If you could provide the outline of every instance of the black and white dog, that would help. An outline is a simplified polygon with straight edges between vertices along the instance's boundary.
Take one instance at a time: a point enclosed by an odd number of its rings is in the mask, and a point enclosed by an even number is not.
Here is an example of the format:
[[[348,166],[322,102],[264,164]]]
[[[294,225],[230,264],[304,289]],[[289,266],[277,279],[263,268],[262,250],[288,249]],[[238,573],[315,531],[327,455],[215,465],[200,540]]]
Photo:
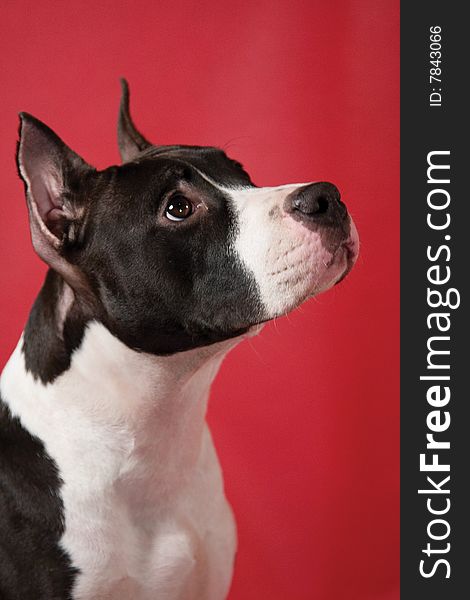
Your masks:
[[[235,523],[224,493],[221,471],[205,418],[209,388],[225,354],[243,338],[257,332],[263,322],[285,313],[343,279],[353,265],[359,249],[356,229],[334,185],[327,183],[297,184],[257,188],[241,165],[214,147],[153,146],[137,131],[130,118],[128,85],[124,82],[117,135],[123,163],[98,172],[64,144],[45,124],[22,112],[17,158],[19,173],[24,182],[34,249],[50,268],[19,343],[2,374],[0,408],[0,600],[187,600],[220,600],[228,594],[236,545]]]

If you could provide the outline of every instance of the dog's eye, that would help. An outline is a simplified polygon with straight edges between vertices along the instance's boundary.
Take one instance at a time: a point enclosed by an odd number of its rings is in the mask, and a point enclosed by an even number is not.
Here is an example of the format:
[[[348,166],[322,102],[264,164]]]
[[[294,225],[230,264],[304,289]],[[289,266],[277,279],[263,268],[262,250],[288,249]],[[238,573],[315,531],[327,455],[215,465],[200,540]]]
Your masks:
[[[193,212],[193,204],[182,195],[178,194],[172,197],[169,201],[166,207],[165,215],[169,220],[174,221],[182,221],[190,216]]]

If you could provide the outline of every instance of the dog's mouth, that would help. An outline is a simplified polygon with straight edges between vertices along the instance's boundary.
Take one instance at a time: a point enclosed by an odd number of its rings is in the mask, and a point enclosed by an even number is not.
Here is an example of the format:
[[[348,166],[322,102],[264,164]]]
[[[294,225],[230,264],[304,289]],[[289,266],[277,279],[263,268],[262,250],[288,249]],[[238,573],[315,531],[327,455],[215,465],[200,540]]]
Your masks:
[[[359,251],[359,236],[353,220],[346,214],[335,228],[327,223],[328,227],[307,228],[302,224],[290,219],[286,221],[285,238],[277,244],[271,244],[266,254],[263,266],[265,270],[258,279],[262,284],[260,296],[261,302],[260,318],[252,327],[289,313],[311,298],[325,292],[345,279],[354,267]]]
[[[359,236],[355,225],[351,218],[349,232],[345,238],[338,242],[330,257],[326,262],[316,257],[316,266],[312,265],[312,270],[307,272],[301,267],[310,262],[304,254],[304,258],[291,268],[294,273],[297,269],[300,273],[291,276],[291,282],[288,279],[287,284],[291,283],[290,288],[292,295],[289,303],[279,312],[275,316],[285,315],[309,299],[326,291],[344,280],[354,267],[359,253]],[[275,317],[271,316],[267,319],[263,319],[263,323]]]

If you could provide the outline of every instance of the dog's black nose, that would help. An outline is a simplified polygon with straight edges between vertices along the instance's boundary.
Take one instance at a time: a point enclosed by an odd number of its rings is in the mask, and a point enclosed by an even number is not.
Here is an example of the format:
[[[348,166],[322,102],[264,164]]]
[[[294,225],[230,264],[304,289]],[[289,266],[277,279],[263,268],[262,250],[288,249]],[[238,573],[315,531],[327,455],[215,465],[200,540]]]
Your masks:
[[[295,189],[286,199],[285,206],[285,210],[293,216],[302,220],[327,224],[341,224],[347,219],[347,209],[343,202],[341,202],[339,191],[335,185],[327,182],[317,182]]]

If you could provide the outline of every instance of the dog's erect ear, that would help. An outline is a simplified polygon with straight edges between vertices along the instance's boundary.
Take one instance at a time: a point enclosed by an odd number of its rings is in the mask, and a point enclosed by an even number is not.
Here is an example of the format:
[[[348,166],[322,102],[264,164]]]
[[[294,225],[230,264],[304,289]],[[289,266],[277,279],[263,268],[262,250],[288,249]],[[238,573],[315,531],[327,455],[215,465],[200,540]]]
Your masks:
[[[121,158],[123,162],[131,161],[135,159],[139,153],[152,145],[138,132],[133,123],[130,115],[129,104],[129,87],[126,79],[120,79],[122,91],[118,121],[118,142]]]
[[[20,113],[20,121],[19,140],[17,150],[17,161],[19,173],[24,182],[28,207],[32,242],[37,254],[51,267],[57,271],[74,287],[75,280],[74,269],[65,259],[62,254],[64,240],[72,235],[72,231],[80,222],[84,207],[78,206],[70,191],[71,187],[75,188],[79,178],[95,170],[64,144],[52,130],[40,121],[26,113]]]

